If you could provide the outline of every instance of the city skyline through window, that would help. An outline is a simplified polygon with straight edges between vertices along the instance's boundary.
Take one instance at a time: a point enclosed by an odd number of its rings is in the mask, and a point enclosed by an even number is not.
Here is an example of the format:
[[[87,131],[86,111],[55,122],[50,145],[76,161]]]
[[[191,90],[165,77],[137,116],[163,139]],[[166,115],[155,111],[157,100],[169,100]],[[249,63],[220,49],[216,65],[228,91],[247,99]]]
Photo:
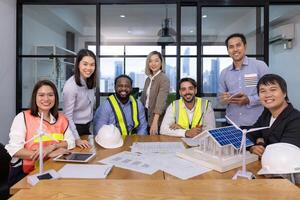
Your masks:
[[[161,46],[144,46],[124,45],[126,46],[118,45],[104,45],[100,47],[100,93],[109,93],[114,92],[114,80],[118,75],[125,74],[129,75],[133,81],[133,87],[138,87],[141,92],[143,89],[144,83],[146,78],[145,71],[146,59],[149,52],[154,51],[161,52]],[[206,57],[202,59],[203,65],[202,77],[203,93],[217,93],[219,76],[221,71],[232,63],[232,59],[229,57]],[[196,46],[181,46],[181,72],[180,77],[190,77],[197,80],[197,60],[196,56],[197,48]],[[170,92],[176,92],[176,84],[177,86],[176,75],[177,71],[176,69],[177,59],[174,55],[176,51],[176,46],[167,46],[165,51],[166,73],[170,80]],[[203,53],[207,55],[227,55],[227,51],[226,46],[222,45],[223,46],[203,46]],[[88,45],[88,48],[96,53],[96,49],[95,45]]]

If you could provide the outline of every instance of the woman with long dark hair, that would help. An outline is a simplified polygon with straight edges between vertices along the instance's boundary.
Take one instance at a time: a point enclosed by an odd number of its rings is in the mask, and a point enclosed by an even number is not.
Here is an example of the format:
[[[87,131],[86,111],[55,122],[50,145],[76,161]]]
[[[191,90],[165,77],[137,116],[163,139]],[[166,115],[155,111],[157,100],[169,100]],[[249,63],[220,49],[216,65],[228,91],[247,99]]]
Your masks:
[[[12,167],[10,171],[9,184],[10,186],[32,171],[35,167],[35,161],[37,161],[39,157],[39,139],[29,140],[38,134],[41,121],[41,116],[43,116],[42,127],[41,129],[53,137],[43,136],[44,153],[42,157],[47,158],[55,157],[68,152],[68,149],[75,148],[75,139],[69,127],[68,121],[64,114],[58,111],[58,93],[54,84],[48,80],[43,80],[36,83],[32,93],[30,109],[19,113],[14,119],[9,134],[9,142],[5,147],[12,158]]]
[[[93,118],[93,110],[95,99],[96,75],[96,58],[95,54],[91,51],[87,49],[82,49],[78,52],[75,64],[74,75],[67,80],[64,86],[63,91],[64,108],[64,112],[68,119],[70,124],[70,127],[76,140],[76,145],[82,148],[87,148],[90,146],[87,140],[81,140],[80,135],[90,135],[90,124]]]

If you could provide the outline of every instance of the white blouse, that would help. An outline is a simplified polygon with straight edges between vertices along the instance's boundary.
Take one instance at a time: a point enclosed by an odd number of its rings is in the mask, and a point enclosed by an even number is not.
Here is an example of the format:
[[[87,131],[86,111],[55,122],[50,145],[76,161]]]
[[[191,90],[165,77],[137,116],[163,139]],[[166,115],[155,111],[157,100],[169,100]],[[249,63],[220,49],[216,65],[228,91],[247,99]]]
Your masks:
[[[12,158],[12,163],[14,163],[19,160],[18,159],[18,158],[12,156],[16,155],[14,154],[23,148],[24,148],[25,139],[26,135],[26,128],[24,116],[23,112],[20,112],[14,119],[12,124],[11,127],[9,135],[9,142],[5,147],[8,152]],[[68,145],[68,149],[71,149],[75,147],[75,139],[69,127],[69,125],[64,135],[64,141],[66,141]],[[50,124],[52,124],[56,122],[56,120],[50,113]]]
[[[149,106],[150,91],[153,79],[162,71],[160,69],[156,74],[152,76],[150,75],[148,76],[150,80],[149,86],[148,87],[146,91],[146,99],[145,106],[148,110]]]

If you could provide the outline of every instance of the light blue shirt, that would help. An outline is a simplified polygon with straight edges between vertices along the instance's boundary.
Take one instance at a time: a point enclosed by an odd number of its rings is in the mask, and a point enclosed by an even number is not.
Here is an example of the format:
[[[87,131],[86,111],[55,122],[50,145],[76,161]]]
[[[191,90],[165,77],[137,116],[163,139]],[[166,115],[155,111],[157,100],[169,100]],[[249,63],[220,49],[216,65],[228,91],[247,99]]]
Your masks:
[[[70,128],[76,140],[80,138],[76,128],[75,124],[85,124],[92,121],[93,117],[93,108],[95,100],[95,90],[93,89],[88,89],[85,81],[81,78],[81,82],[82,86],[78,86],[75,81],[75,76],[71,76],[66,82],[63,89],[63,100],[64,104],[63,109],[64,113],[68,119]]]
[[[228,92],[234,94],[240,92],[244,93],[248,96],[250,103],[246,105],[241,106],[236,104],[228,104],[226,107],[226,115],[234,122],[239,126],[250,126],[254,124],[262,112],[264,107],[260,103],[259,98],[257,94],[257,90],[256,86],[258,81],[261,77],[269,72],[268,66],[262,61],[251,58],[245,57],[244,61],[240,70],[236,70],[233,65],[233,64],[223,70],[220,75],[218,93]]]
[[[103,125],[107,125],[114,124],[120,131],[120,127],[118,121],[115,117],[115,116],[114,112],[108,100],[107,99],[104,103],[99,106],[95,114],[94,119],[94,135],[98,135],[97,134],[99,130]],[[145,116],[145,112],[144,107],[141,102],[137,99],[138,111],[138,116],[140,124],[137,128],[136,132],[140,135],[146,135],[147,133],[147,122]],[[127,130],[130,131],[133,129],[134,125],[132,118],[131,103],[130,99],[126,104],[121,103],[118,98],[116,98],[119,103],[120,107],[124,114],[127,127]]]

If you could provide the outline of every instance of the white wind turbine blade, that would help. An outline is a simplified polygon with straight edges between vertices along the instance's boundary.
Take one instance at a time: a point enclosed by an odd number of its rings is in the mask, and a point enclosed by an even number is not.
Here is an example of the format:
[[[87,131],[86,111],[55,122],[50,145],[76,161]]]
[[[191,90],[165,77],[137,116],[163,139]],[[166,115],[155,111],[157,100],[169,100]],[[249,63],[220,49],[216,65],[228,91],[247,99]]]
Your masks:
[[[42,131],[42,127],[43,117],[43,113],[41,113],[41,117],[39,127],[37,130],[37,135],[36,135],[30,139],[25,142],[24,144],[26,144],[32,141],[38,137],[41,137],[39,136],[43,134]]]
[[[24,141],[24,145],[32,141],[38,137],[40,137],[40,135],[38,134],[36,135],[30,139],[25,142]]]
[[[227,115],[225,115],[226,118],[236,129],[241,130]]]
[[[40,135],[45,135],[53,140],[57,142],[60,142],[53,137],[53,136],[42,130],[43,115],[43,113],[41,113],[41,118],[39,130],[40,134],[39,132]]]
[[[39,135],[39,174],[42,174],[43,172],[43,143],[42,139],[43,133],[42,127],[43,121],[43,112],[41,112],[40,126],[38,131]]]
[[[240,146],[239,153],[241,153],[243,149],[243,148],[246,144],[246,133],[247,133],[244,129],[242,132],[242,138]]]
[[[248,132],[252,132],[265,129],[270,128],[268,125],[267,127],[253,128],[252,128],[246,131]]]
[[[246,135],[247,133],[256,131],[266,129],[271,127],[261,127],[259,128],[254,128],[247,130],[242,130],[243,133],[242,138],[240,149],[240,153],[242,151],[242,147],[245,145],[246,147]]]
[[[40,132],[42,129],[43,117],[43,113],[42,111],[41,116],[39,128]]]

